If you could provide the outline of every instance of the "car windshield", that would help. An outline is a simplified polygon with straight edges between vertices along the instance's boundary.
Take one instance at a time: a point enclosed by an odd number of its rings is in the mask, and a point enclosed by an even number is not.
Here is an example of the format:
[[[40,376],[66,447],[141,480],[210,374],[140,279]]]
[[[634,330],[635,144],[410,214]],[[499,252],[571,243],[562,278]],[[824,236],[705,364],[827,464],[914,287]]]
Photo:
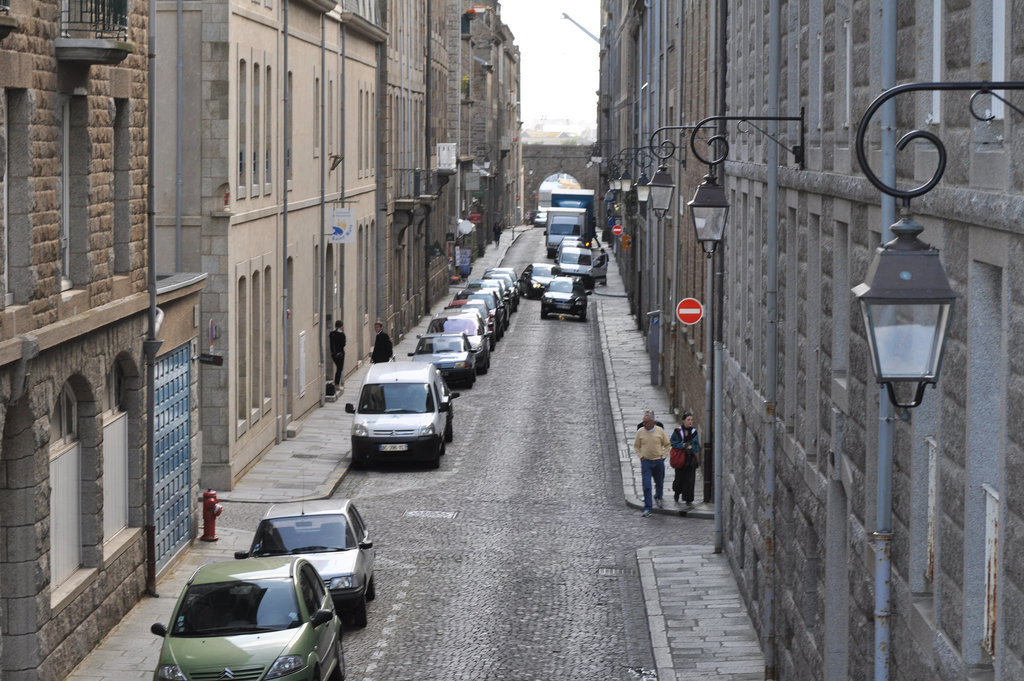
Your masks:
[[[420,339],[415,350],[415,354],[435,354],[442,353],[463,352],[464,348],[460,337],[436,337],[434,338],[426,337]]]
[[[551,221],[549,232],[553,235],[567,235],[580,233],[580,227],[575,218],[556,218]]]
[[[324,514],[293,517],[263,519],[258,527],[253,542],[252,554],[258,556],[310,553],[337,551],[358,548],[351,528],[343,514]]]
[[[184,595],[170,632],[171,636],[190,637],[225,636],[283,630],[299,626],[300,618],[297,600],[293,583],[287,579],[266,579],[262,580],[224,582],[190,585]]]
[[[567,251],[562,254],[561,262],[566,264],[591,265],[591,254],[584,252],[579,252]]]
[[[389,383],[385,384],[368,384],[363,386],[359,401],[358,413],[369,414],[398,413],[432,413],[434,409],[433,397],[428,385],[424,383]]]
[[[487,293],[482,294],[471,294],[469,297],[470,300],[479,300],[483,302],[487,306],[488,310],[494,309],[495,305],[493,294]]]
[[[478,323],[471,318],[465,317],[452,317],[448,318],[436,318],[431,321],[427,328],[428,333],[465,333],[468,335],[479,335],[478,330]]]
[[[573,282],[566,280],[557,280],[557,279],[550,282],[549,287],[549,291],[561,293],[573,293]]]

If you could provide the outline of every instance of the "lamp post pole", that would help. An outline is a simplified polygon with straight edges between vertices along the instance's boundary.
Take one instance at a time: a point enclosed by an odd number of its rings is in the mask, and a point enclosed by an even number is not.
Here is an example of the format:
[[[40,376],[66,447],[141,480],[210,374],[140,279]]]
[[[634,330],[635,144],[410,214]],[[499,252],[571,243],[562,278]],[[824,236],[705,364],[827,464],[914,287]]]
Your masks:
[[[919,129],[907,133],[897,141],[892,155],[885,157],[884,179],[880,179],[869,166],[864,146],[870,118],[883,106],[883,128],[888,128],[895,117],[891,99],[906,92],[973,91],[968,108],[977,121],[991,120],[991,115],[979,115],[974,108],[976,99],[984,94],[1000,100],[1018,114],[1024,115],[997,92],[1024,89],[1024,82],[937,82],[904,84],[887,89],[872,102],[861,119],[855,140],[858,161],[867,179],[886,196],[903,201],[902,218],[889,228],[896,237],[878,248],[865,282],[852,289],[862,308],[874,375],[884,391],[880,393],[880,419],[885,419],[886,437],[879,436],[877,503],[878,528],[873,537],[875,552],[875,680],[888,680],[890,643],[892,507],[893,472],[892,431],[896,409],[908,410],[921,404],[925,387],[938,381],[951,309],[957,294],[951,289],[937,251],[917,239],[923,228],[910,216],[909,200],[927,193],[939,183],[946,166],[946,150],[940,139],[932,132]],[[937,166],[930,179],[914,189],[899,189],[895,183],[895,151],[902,150],[912,141],[927,141],[937,150]],[[912,400],[903,402],[897,392],[897,385],[917,383]]]

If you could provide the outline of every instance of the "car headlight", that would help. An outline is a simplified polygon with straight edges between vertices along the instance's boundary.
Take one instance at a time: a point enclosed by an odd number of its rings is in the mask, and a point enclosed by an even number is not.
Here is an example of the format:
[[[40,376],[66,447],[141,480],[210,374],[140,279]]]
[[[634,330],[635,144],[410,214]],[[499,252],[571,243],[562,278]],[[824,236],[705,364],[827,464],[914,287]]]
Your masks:
[[[293,673],[302,669],[306,666],[305,660],[301,656],[295,655],[287,655],[277,658],[264,678],[269,679],[278,678]]]
[[[157,679],[164,681],[187,681],[186,677],[183,673],[178,665],[171,664],[169,665],[160,665],[157,670]]]
[[[422,427],[421,432],[422,435],[434,435],[435,431],[433,423],[427,425]]]
[[[454,363],[454,368],[459,369],[463,369],[468,368],[469,364],[467,361],[458,361]]]
[[[330,580],[328,589],[347,589],[356,586],[356,577],[352,574],[348,574],[335,577]]]
[[[369,437],[369,432],[365,424],[359,423],[354,423],[352,429],[352,435],[358,437]]]

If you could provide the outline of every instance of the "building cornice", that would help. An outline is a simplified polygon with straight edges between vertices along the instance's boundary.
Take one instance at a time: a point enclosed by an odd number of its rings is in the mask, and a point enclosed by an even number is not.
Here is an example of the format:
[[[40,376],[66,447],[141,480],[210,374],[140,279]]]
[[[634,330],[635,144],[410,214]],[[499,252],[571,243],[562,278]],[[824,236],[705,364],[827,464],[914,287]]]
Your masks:
[[[342,12],[340,16],[341,23],[347,27],[377,43],[382,43],[386,42],[388,36],[388,32],[376,25],[372,23],[362,16],[353,12]]]

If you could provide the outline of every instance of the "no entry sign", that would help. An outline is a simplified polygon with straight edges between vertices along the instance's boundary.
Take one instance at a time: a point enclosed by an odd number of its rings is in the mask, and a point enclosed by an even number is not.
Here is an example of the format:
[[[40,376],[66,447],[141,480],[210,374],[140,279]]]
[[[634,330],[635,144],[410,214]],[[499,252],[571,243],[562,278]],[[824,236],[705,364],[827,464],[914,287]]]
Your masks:
[[[623,233],[623,228],[621,224],[615,224],[612,228],[612,232],[615,236],[619,236]]]
[[[697,323],[702,319],[704,312],[703,305],[697,300],[693,298],[685,298],[677,305],[676,312],[678,318],[683,324],[692,325]]]

